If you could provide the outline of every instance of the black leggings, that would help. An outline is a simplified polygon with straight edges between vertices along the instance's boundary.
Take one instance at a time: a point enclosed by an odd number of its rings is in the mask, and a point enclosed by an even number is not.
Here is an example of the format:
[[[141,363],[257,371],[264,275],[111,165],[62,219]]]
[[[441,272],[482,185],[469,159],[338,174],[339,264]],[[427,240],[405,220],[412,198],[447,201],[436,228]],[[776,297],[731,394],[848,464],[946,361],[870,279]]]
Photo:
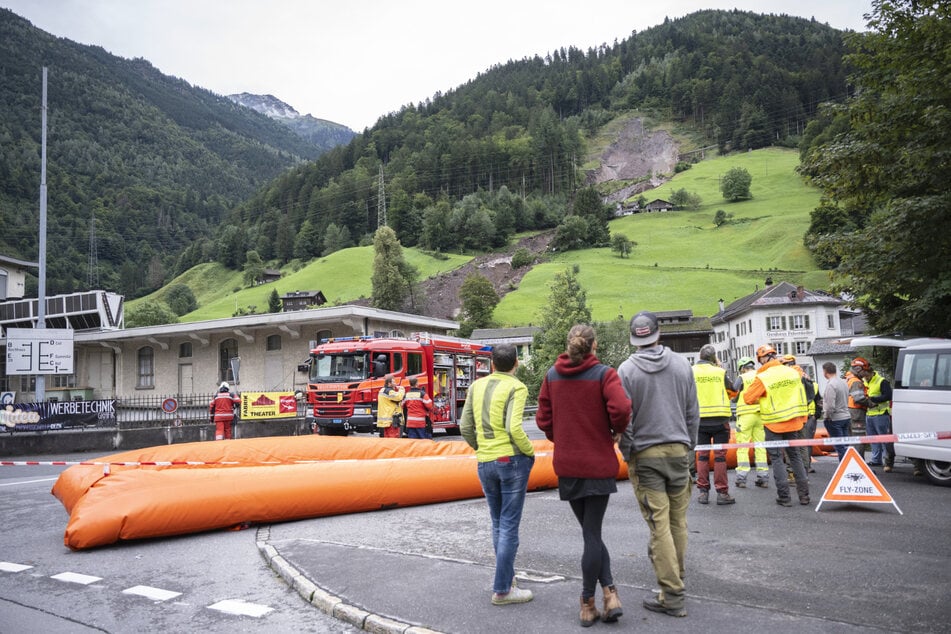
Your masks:
[[[613,585],[609,553],[601,538],[603,520],[609,500],[610,495],[598,495],[569,500],[571,508],[582,528],[584,544],[582,559],[582,571],[583,579],[582,598],[587,599],[593,597],[598,582],[605,587]]]

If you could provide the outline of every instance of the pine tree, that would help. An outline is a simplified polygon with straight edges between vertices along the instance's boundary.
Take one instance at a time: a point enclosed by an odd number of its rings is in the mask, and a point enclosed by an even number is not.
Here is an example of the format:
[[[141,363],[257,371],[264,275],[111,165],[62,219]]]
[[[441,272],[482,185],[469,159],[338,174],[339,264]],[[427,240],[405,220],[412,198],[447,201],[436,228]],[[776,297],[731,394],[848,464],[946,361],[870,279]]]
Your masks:
[[[374,307],[389,310],[400,310],[409,293],[412,282],[404,277],[407,270],[407,264],[403,259],[402,248],[393,230],[387,226],[382,226],[375,232],[373,241],[374,251],[374,257],[372,279],[372,298],[371,302]]]

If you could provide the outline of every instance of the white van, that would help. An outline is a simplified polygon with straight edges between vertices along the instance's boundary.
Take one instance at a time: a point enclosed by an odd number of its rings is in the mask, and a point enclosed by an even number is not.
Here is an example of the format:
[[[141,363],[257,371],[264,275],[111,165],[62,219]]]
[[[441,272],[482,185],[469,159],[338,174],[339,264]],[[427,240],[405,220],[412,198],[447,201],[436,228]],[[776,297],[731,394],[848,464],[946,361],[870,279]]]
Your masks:
[[[897,434],[919,432],[951,432],[951,340],[937,340],[930,343],[918,343],[901,348],[898,357],[893,385],[892,418],[893,432]],[[951,486],[951,440],[935,440],[903,441],[894,444],[896,455],[923,460],[924,473],[932,483],[943,486]]]
[[[851,338],[849,344],[854,349],[873,347],[898,348],[898,353],[893,381],[892,419],[893,433],[903,433],[951,431],[951,339],[876,335]],[[894,444],[896,455],[922,461],[923,470],[930,482],[942,486],[951,486],[951,440],[901,441]]]

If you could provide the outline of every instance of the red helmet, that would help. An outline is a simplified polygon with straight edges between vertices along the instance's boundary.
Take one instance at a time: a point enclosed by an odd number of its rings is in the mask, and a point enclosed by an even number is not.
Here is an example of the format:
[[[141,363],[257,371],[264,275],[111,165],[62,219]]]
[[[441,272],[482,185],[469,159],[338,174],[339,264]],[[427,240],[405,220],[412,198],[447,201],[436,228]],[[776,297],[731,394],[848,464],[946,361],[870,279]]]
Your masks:
[[[851,363],[851,367],[866,371],[871,368],[870,363],[864,358],[860,357],[856,357]]]
[[[775,349],[771,344],[765,344],[757,348],[756,355],[758,360],[769,355],[776,355],[777,353]]]

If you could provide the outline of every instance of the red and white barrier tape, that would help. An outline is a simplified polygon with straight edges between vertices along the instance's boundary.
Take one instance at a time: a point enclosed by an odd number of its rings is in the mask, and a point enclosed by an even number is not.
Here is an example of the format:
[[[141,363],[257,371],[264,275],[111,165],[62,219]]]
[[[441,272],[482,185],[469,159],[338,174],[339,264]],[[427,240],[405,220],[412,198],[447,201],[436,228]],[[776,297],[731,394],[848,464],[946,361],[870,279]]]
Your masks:
[[[704,451],[728,449],[755,448],[760,447],[768,448],[812,446],[823,446],[846,445],[873,443],[892,443],[900,441],[935,440],[946,440],[951,439],[951,431],[943,431],[939,432],[920,432],[863,436],[854,436],[831,438],[780,440],[740,443],[730,443],[699,445],[695,446],[695,451]]]

